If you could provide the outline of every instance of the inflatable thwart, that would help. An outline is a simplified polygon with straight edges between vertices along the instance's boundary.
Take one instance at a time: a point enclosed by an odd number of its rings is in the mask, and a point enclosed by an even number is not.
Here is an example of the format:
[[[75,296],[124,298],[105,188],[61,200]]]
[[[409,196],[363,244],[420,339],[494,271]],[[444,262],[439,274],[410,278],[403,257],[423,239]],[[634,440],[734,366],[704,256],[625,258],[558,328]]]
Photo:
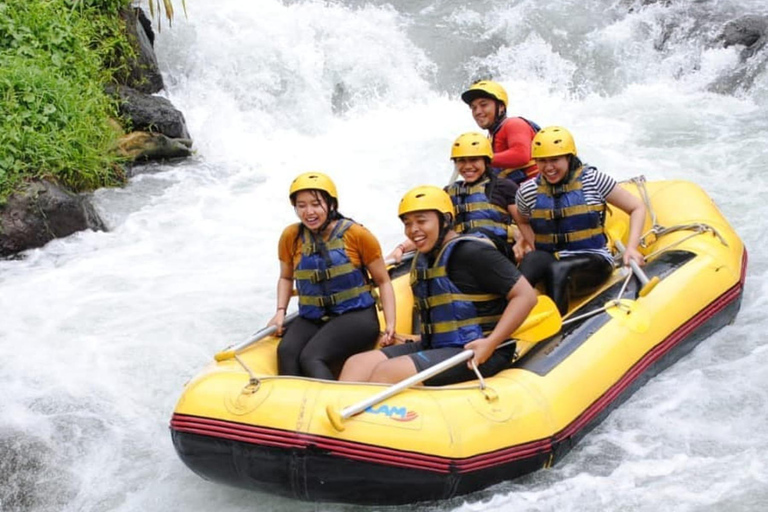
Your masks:
[[[225,350],[186,385],[171,418],[171,433],[176,451],[185,464],[203,478],[240,487],[261,490],[304,500],[373,504],[398,504],[450,498],[553,465],[598,422],[653,376],[693,349],[696,344],[733,320],[740,307],[748,256],[742,242],[704,191],[692,183],[678,181],[648,182],[640,178],[622,186],[643,198],[650,212],[641,246],[647,265],[628,274],[619,268],[597,293],[578,299],[562,322],[550,300],[543,298],[515,336],[519,339],[516,357],[509,368],[490,378],[443,387],[415,387],[411,381],[397,387],[277,376],[276,349],[280,339],[269,335]],[[398,304],[398,333],[410,333],[413,305],[406,264],[391,268]],[[610,211],[605,227],[615,247],[621,248],[629,220],[623,212]]]

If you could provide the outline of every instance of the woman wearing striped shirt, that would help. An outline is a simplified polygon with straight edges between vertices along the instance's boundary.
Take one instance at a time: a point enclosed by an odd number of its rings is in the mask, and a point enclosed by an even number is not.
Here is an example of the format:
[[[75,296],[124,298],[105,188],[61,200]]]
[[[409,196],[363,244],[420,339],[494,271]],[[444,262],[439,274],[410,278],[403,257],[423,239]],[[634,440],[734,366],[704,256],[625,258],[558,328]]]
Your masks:
[[[523,183],[517,192],[516,201],[519,214],[519,228],[532,251],[527,253],[520,264],[520,272],[534,285],[543,280],[546,292],[556,303],[561,313],[568,312],[568,294],[582,295],[594,292],[610,275],[613,268],[613,259],[607,246],[604,224],[606,203],[625,211],[630,217],[630,233],[623,259],[625,266],[632,260],[644,265],[644,259],[637,249],[645,216],[645,208],[642,201],[617,185],[614,179],[592,167],[583,165],[578,157],[574,140],[569,131],[562,127],[552,126],[539,131],[532,142],[532,153],[540,173],[538,178]]]

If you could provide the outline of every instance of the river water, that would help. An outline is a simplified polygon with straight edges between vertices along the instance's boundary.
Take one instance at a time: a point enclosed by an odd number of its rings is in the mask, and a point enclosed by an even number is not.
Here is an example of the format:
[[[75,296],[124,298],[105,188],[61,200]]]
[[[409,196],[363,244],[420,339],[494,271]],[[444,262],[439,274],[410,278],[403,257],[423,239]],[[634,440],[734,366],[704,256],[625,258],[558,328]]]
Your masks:
[[[750,256],[744,301],[736,322],[701,343],[694,352],[651,381],[611,415],[554,468],[453,501],[407,508],[416,510],[761,511],[768,500],[768,253],[762,237],[768,232],[768,171],[768,51],[764,47],[742,62],[739,47],[725,49],[715,42],[725,22],[745,14],[768,15],[764,0],[677,1],[650,3],[599,0],[517,1],[396,0],[392,2],[187,0],[189,20],[180,15],[157,36],[156,47],[170,99],[184,112],[197,149],[196,157],[179,165],[151,166],[123,188],[95,192],[95,203],[111,230],[79,233],[0,264],[0,509],[11,511],[183,511],[354,510],[347,505],[309,504],[207,483],[188,470],[174,455],[167,424],[183,384],[220,349],[261,327],[274,309],[277,239],[283,227],[294,219],[286,197],[289,180],[305,170],[326,170],[337,183],[342,211],[372,229],[387,250],[403,236],[395,212],[401,193],[419,183],[445,184],[450,174],[449,145],[458,134],[476,128],[458,93],[474,79],[494,77],[509,90],[511,114],[571,128],[583,159],[618,178],[687,179],[703,185],[746,242]]]

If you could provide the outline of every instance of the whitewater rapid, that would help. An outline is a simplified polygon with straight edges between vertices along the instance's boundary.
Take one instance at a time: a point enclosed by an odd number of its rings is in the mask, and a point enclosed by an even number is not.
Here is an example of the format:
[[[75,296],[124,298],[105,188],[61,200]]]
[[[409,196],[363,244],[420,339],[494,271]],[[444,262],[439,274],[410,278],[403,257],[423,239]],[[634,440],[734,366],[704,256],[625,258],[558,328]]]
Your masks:
[[[715,41],[724,23],[743,14],[768,14],[765,1],[674,2],[566,1],[544,6],[532,1],[460,2],[453,0],[366,2],[187,0],[188,20],[178,13],[172,28],[164,26],[155,43],[169,97],[185,116],[198,153],[183,164],[151,166],[123,188],[98,190],[93,198],[110,231],[77,233],[0,265],[0,510],[73,511],[354,510],[349,506],[308,504],[208,483],[192,473],[175,456],[167,426],[183,384],[225,346],[245,339],[272,315],[278,268],[277,241],[283,226],[295,220],[286,196],[291,178],[306,170],[324,170],[337,182],[342,212],[371,228],[387,251],[403,237],[395,209],[402,192],[420,183],[445,184],[451,175],[448,147],[457,134],[477,129],[458,93],[475,78],[496,78],[509,90],[511,114],[571,128],[583,159],[618,178],[685,179],[701,184],[744,239],[750,257],[742,308],[735,322],[700,344],[694,352],[652,380],[614,412],[555,467],[454,501],[407,508],[419,510],[730,510],[759,510],[768,499],[768,319],[768,252],[762,240],[767,231],[768,80],[765,49],[743,64],[737,47],[725,49]],[[733,80],[742,70],[750,80]]]

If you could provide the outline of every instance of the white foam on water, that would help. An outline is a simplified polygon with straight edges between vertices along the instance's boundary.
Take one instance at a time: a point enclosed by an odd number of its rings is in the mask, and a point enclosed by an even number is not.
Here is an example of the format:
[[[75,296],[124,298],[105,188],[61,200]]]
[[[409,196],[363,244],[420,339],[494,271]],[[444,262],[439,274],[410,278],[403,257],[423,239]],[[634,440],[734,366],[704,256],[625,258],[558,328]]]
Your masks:
[[[467,510],[752,510],[767,499],[768,389],[765,309],[768,304],[768,253],[762,242],[766,230],[768,177],[763,164],[768,156],[768,75],[758,71],[751,88],[733,88],[733,94],[710,93],[710,85],[739,68],[739,48],[723,49],[711,43],[719,25],[706,23],[746,13],[736,3],[713,5],[654,4],[628,12],[625,4],[594,0],[543,6],[530,1],[508,3],[436,1],[416,7],[408,3],[234,1],[188,2],[189,20],[179,15],[171,29],[164,27],[156,43],[169,97],[185,114],[198,154],[178,166],[154,166],[121,189],[96,191],[95,202],[111,231],[79,233],[26,253],[24,260],[0,261],[0,377],[6,397],[0,404],[0,448],[20,458],[13,467],[2,508],[13,510],[351,510],[355,507],[308,504],[208,483],[192,473],[175,456],[167,425],[183,384],[225,346],[246,338],[272,315],[277,274],[276,244],[283,227],[296,220],[286,198],[289,181],[303,170],[326,170],[338,184],[341,211],[371,228],[387,251],[403,237],[395,209],[402,192],[420,183],[444,184],[451,173],[449,145],[459,133],[478,129],[455,93],[467,84],[435,81],[439,66],[452,66],[465,81],[481,75],[498,78],[510,92],[510,111],[542,123],[569,126],[586,161],[619,178],[686,179],[702,184],[744,239],[751,257],[742,308],[735,322],[707,339],[691,354],[649,382],[585,438],[554,468],[429,508]],[[456,57],[433,31],[455,30],[477,53]],[[752,1],[748,12],[767,13],[763,2]],[[710,19],[690,18],[712,8]]]

